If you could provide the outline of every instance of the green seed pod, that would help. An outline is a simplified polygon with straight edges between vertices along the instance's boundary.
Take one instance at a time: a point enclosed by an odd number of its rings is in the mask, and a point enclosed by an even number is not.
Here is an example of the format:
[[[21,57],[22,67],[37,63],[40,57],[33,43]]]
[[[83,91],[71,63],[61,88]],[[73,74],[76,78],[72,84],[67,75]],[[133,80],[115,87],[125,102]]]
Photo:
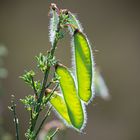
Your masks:
[[[86,37],[83,33],[78,30],[75,30],[74,34],[73,38],[74,37],[73,41],[74,43],[74,50],[75,68],[76,76],[77,80],[78,94],[81,100],[82,100],[87,103],[92,99],[94,93],[93,90],[93,74],[94,69],[93,62],[93,58],[91,50],[90,45]]]
[[[50,21],[50,27],[49,25],[50,32],[50,36],[49,36],[51,44],[53,45],[56,35],[57,27],[58,27],[59,19],[58,9],[56,5],[57,4],[52,3],[50,7],[50,18],[51,16]]]
[[[83,30],[83,29],[80,23],[75,15],[69,11],[68,13],[69,19],[69,24],[73,26],[69,26],[69,30],[73,33],[75,30],[76,29],[77,29],[82,32]]]
[[[70,121],[67,109],[65,102],[62,96],[55,91],[53,94],[53,95],[50,101],[51,104],[54,108],[57,113],[67,125],[71,125],[71,121]]]
[[[64,100],[66,104],[69,117],[71,122],[73,126],[74,127],[79,130],[81,130],[84,124],[85,119],[85,115],[83,109],[84,109],[80,100],[77,94],[77,93],[74,80],[70,72],[67,68],[62,65],[58,64],[56,67],[56,72],[60,78],[59,83],[60,81],[60,86],[64,99]]]

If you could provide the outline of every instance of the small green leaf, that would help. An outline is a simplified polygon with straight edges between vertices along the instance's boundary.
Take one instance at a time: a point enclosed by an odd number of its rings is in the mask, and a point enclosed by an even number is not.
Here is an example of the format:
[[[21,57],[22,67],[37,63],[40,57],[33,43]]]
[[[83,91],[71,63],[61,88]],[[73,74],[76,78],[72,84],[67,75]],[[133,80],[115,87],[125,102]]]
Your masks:
[[[26,109],[29,111],[33,109],[37,104],[35,97],[32,95],[28,95],[27,97],[26,95],[24,99],[20,99],[20,101],[24,104]]]
[[[25,83],[30,84],[28,85],[32,86],[32,79],[35,75],[35,73],[32,69],[31,71],[26,71],[24,72],[26,73],[19,77],[25,81]]]
[[[38,63],[37,66],[43,73],[46,69],[47,67],[47,56],[46,56],[41,53],[40,52],[39,56],[36,56],[37,62]]]
[[[74,33],[74,44],[75,62],[76,72],[78,88],[78,94],[81,100],[82,100],[87,103],[89,102],[93,95],[92,96],[93,92],[92,90],[93,86],[93,69],[94,69],[93,65],[92,54],[91,50],[90,45],[85,35],[78,30],[77,29]]]
[[[71,122],[74,127],[80,130],[82,127],[84,123],[85,118],[84,114],[85,116],[81,102],[77,94],[77,93],[74,80],[69,70],[65,67],[59,64],[56,67],[56,72],[60,78],[59,80],[60,84],[60,88],[61,88],[65,103],[66,103],[67,108],[69,117]]]

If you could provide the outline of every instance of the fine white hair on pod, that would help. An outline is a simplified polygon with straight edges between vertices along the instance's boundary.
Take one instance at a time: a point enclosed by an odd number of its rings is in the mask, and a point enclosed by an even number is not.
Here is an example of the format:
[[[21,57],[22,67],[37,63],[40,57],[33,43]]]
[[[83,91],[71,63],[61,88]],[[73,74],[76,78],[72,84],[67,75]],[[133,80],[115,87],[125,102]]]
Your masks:
[[[92,83],[91,87],[92,95],[89,101],[88,102],[84,102],[87,106],[93,99],[95,95],[95,89],[93,88],[95,88],[94,84],[95,66],[93,54],[89,40],[87,38],[86,34],[84,34],[88,43],[88,44],[90,51],[91,56],[92,68],[92,76],[91,74],[92,78]],[[76,72],[76,65],[75,61],[76,63],[75,56],[74,43],[74,39],[72,35],[71,43],[71,47],[72,45],[71,50],[72,56],[71,60],[72,66],[73,71],[71,72],[73,72],[76,85],[77,91],[78,89],[77,77]]]
[[[50,103],[47,104],[50,106],[52,105],[53,106],[53,110],[57,117],[60,118],[60,119],[66,126],[71,128],[73,126],[69,124],[68,123],[57,111],[54,106]]]
[[[85,36],[89,46],[90,50],[91,57],[92,67],[92,86],[91,84],[92,95],[89,101],[87,101],[89,102],[85,104],[89,105],[87,104],[91,103],[95,96],[95,88],[94,84],[95,76],[95,65],[94,58],[91,46],[91,44],[88,39],[86,34],[84,33]]]
[[[73,78],[75,82],[75,85],[78,92],[78,86],[76,73],[76,69],[75,64],[76,66],[75,61],[75,57],[74,44],[74,39],[72,37],[71,44],[72,48],[71,46],[71,52],[72,56],[71,58],[72,68]]]
[[[64,119],[62,114],[56,110],[54,105],[53,108],[53,109],[55,113],[63,122],[67,127],[72,128],[81,133],[83,133],[83,131],[85,127],[87,122],[87,118],[86,105],[88,105],[93,99],[95,95],[94,77],[95,71],[95,66],[93,54],[91,47],[91,45],[88,39],[86,34],[84,33],[83,33],[83,29],[80,22],[77,20],[77,16],[69,11],[68,12],[69,16],[68,29],[72,37],[71,44],[72,47],[71,48],[72,55],[71,59],[72,65],[72,73],[70,70],[70,73],[74,81],[74,82],[76,89],[76,93],[79,100],[81,104],[83,113],[82,116],[83,114],[84,119],[82,119],[82,122],[80,128],[78,129],[73,126],[71,122],[73,121],[71,119],[70,121],[70,116],[68,114],[69,120],[65,120],[65,116]],[[74,40],[74,34],[75,30],[77,30],[83,34],[86,40],[87,41],[90,53],[90,57],[91,61],[90,65],[91,67],[90,72],[91,70],[90,77],[91,75],[90,82],[91,80],[90,84],[91,92],[92,92],[91,97],[88,102],[83,102],[85,101],[81,100],[78,94],[78,85],[77,72],[75,51]],[[59,17],[58,12],[51,8],[50,13],[52,16],[50,20],[50,24],[49,26],[50,32],[49,36],[51,44],[53,45],[55,40],[56,33],[58,24],[59,24]],[[65,103],[66,105],[65,97],[64,98],[63,93],[60,86],[59,85],[59,89],[61,93],[61,96]],[[67,104],[66,106],[68,112]],[[50,102],[49,105],[51,104]]]
[[[83,131],[86,125],[87,121],[87,115],[85,103],[82,101],[81,102],[82,106],[84,115],[84,121],[82,126],[80,130],[81,133],[83,133]]]
[[[71,13],[69,10],[69,18],[71,19],[70,23],[73,22],[76,22],[72,24],[74,24],[74,27],[75,25],[78,30],[79,28],[79,31],[83,32],[83,28],[77,17],[77,14]],[[71,34],[73,34],[72,29],[71,30]],[[72,20],[73,20],[74,21],[72,21]]]
[[[86,102],[84,103],[89,104],[93,99],[95,94],[94,85],[94,73],[95,69],[94,71],[95,68],[94,59],[92,51],[91,46],[87,37],[85,33],[84,33],[83,32],[83,28],[82,28],[81,24],[77,18],[78,17],[74,14],[70,12],[69,13],[69,18],[71,19],[70,22],[71,23],[75,24],[74,25],[78,30],[84,34],[84,35],[88,43],[88,44],[90,51],[91,56],[92,68],[92,73],[91,77],[92,75],[92,80],[91,84],[92,84],[91,86],[92,96],[90,100],[86,103]],[[77,90],[78,88],[77,77],[76,72],[76,68],[75,57],[74,42],[73,33],[74,35],[74,30],[72,26],[69,26],[68,28],[70,32],[71,37],[72,36],[71,44],[72,48],[71,46],[72,57],[71,59],[73,72],[76,85]]]
[[[59,22],[59,16],[56,10],[52,9],[50,9],[50,17],[49,30],[49,39],[51,43],[52,46],[53,44],[55,39],[57,27]]]

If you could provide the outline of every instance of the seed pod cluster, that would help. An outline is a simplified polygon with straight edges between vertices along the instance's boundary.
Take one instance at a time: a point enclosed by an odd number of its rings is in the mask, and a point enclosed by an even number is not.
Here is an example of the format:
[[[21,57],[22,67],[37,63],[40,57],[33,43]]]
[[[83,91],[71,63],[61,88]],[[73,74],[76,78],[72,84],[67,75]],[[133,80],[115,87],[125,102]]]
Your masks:
[[[86,35],[84,33],[79,21],[77,19],[75,15],[74,15],[69,11],[65,9],[64,10],[60,10],[61,12],[59,13],[55,11],[57,10],[54,10],[59,8],[54,7],[56,9],[52,8],[54,14],[53,15],[54,17],[52,18],[54,22],[52,23],[56,24],[58,23],[54,21],[60,21],[59,16],[63,22],[62,21],[61,23],[61,27],[69,27],[67,28],[72,36],[73,47],[72,45],[73,51],[73,55],[74,59],[73,60],[75,71],[75,75],[74,76],[70,70],[65,66],[59,63],[55,66],[55,70],[56,74],[60,77],[59,81],[60,85],[61,95],[60,95],[55,92],[53,96],[50,101],[56,111],[65,122],[70,126],[71,126],[77,130],[80,131],[84,128],[86,121],[85,105],[89,103],[91,100],[94,94],[93,87],[95,86],[93,85],[94,79],[93,81],[94,75],[94,64],[92,50]],[[54,30],[57,26],[58,25],[55,25],[55,26]],[[62,19],[63,16],[66,19]],[[59,14],[63,14],[64,15],[59,15]],[[64,24],[63,26],[62,23]]]

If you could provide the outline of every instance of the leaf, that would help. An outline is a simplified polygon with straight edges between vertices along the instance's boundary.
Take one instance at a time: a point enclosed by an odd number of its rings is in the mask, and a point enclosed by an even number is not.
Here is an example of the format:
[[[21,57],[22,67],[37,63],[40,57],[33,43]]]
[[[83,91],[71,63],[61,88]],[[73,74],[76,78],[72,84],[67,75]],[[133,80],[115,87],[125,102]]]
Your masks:
[[[82,100],[87,103],[90,101],[94,93],[92,89],[93,87],[93,74],[94,69],[93,64],[93,58],[91,50],[90,45],[85,35],[78,30],[75,30],[74,35],[74,40],[73,38],[74,44],[75,62],[75,66],[77,81],[78,90],[78,94],[81,100]]]
[[[71,122],[74,127],[80,130],[82,127],[84,123],[85,117],[83,110],[83,108],[80,100],[77,94],[77,93],[74,80],[70,72],[67,68],[62,65],[58,64],[56,67],[56,72],[60,78],[59,80],[60,84],[60,88],[61,88],[65,103],[66,103],[68,114]]]

